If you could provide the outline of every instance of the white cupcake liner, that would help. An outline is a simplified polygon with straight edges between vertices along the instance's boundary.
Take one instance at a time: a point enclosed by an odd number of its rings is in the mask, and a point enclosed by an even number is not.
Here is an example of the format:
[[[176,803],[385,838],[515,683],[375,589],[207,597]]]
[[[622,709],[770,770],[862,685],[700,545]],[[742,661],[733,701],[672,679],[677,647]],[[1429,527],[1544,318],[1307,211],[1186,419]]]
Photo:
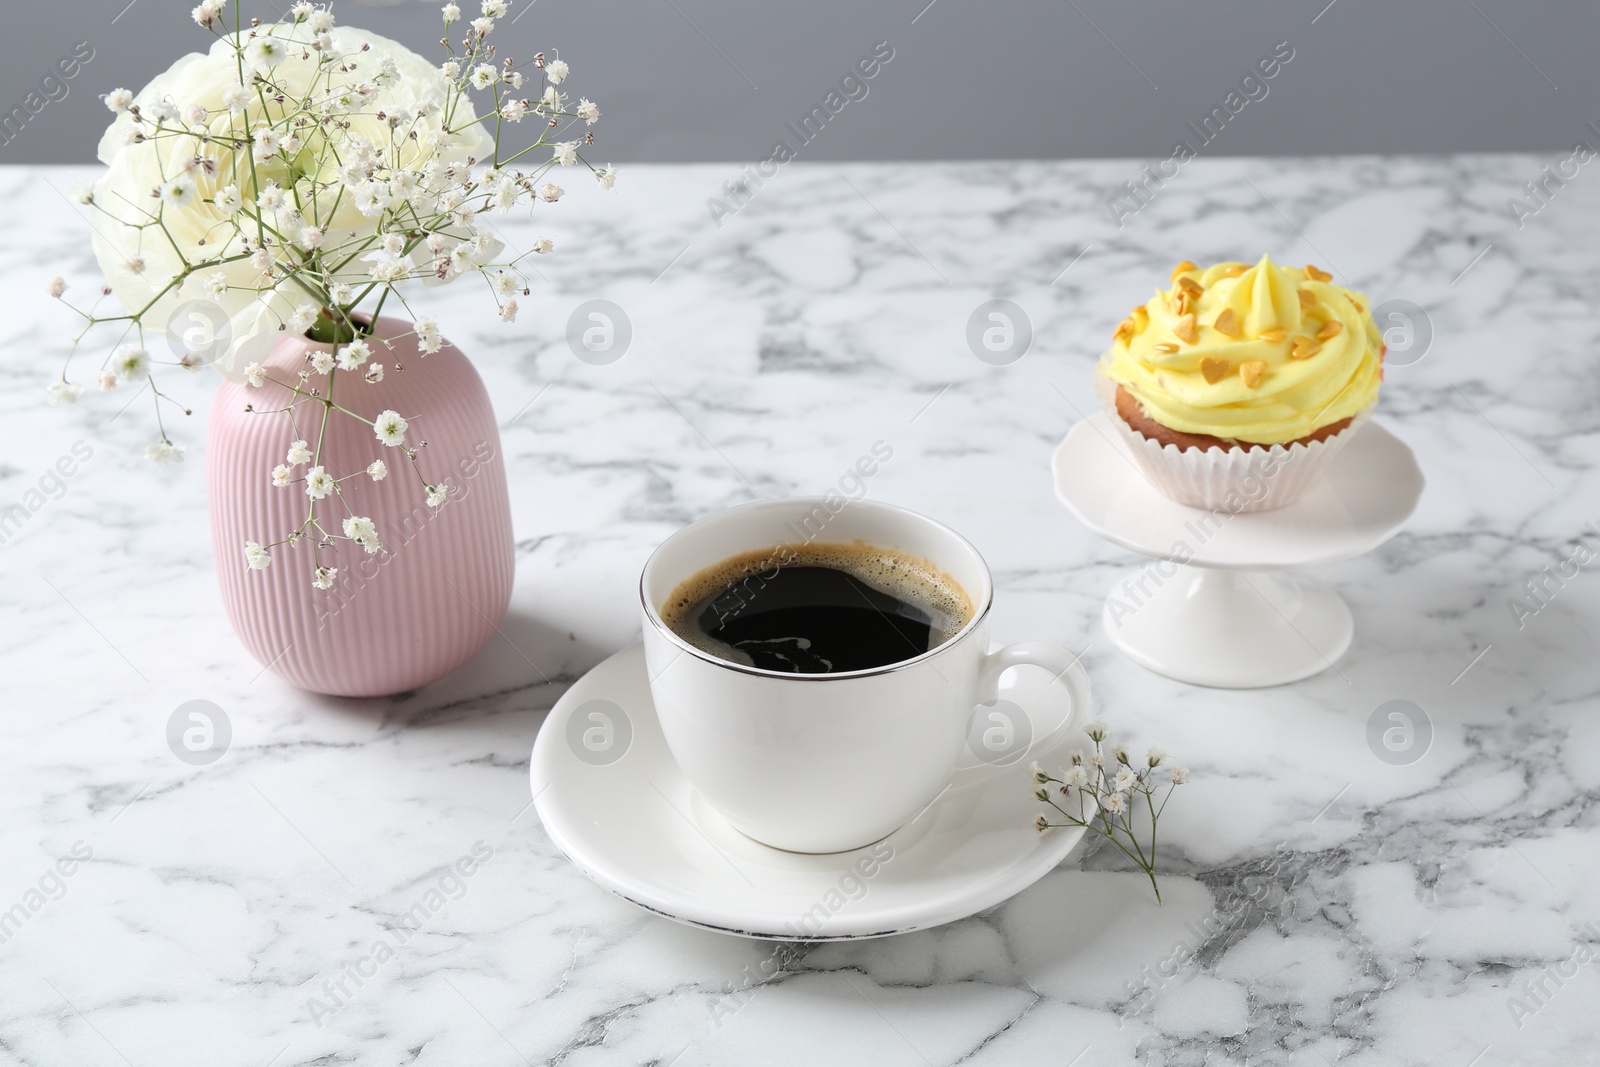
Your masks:
[[[1116,385],[1098,365],[1095,370],[1096,396],[1147,480],[1167,497],[1191,507],[1233,513],[1266,511],[1286,506],[1300,499],[1325,471],[1330,461],[1371,415],[1372,405],[1358,411],[1348,427],[1322,441],[1231,449],[1183,449],[1146,438],[1127,424],[1115,410]]]

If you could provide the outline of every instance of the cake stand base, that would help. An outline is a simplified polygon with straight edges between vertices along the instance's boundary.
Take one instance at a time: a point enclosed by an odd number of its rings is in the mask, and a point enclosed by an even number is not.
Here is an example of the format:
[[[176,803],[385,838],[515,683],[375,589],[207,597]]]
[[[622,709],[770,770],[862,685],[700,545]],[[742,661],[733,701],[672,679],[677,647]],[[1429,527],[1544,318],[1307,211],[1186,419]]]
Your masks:
[[[1352,614],[1340,596],[1326,585],[1297,573],[1214,569],[1160,561],[1114,588],[1102,612],[1105,630],[1116,647],[1145,668],[1181,682],[1220,688],[1259,688],[1294,682],[1329,668],[1349,647],[1354,631]]]
[[[1296,570],[1352,559],[1376,548],[1404,528],[1422,494],[1426,482],[1410,448],[1373,420],[1361,427],[1299,501],[1265,512],[1204,511],[1174,502],[1144,479],[1111,416],[1100,412],[1074,426],[1053,454],[1052,467],[1057,496],[1091,533],[1154,560],[1115,588],[1104,606],[1104,627],[1115,646],[1149,670],[1182,682],[1222,688],[1258,688],[1295,682],[1333,666],[1351,644],[1354,624],[1349,609],[1333,590]]]

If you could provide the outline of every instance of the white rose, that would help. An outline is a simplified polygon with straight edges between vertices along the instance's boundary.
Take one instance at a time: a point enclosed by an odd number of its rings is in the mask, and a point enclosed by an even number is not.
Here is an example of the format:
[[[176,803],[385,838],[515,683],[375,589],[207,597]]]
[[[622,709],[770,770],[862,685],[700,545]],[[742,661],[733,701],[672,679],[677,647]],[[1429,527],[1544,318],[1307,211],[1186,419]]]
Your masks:
[[[214,299],[229,322],[230,343],[216,354],[218,370],[240,381],[247,363],[261,359],[306,293],[292,283],[256,293],[263,281],[259,268],[243,257],[224,264],[207,264],[209,258],[238,256],[242,243],[227,214],[211,202],[220,190],[233,184],[250,213],[262,186],[273,180],[307,204],[320,195],[324,204],[318,220],[341,240],[372,232],[378,220],[361,215],[348,195],[331,211],[337,188],[316,190],[317,183],[338,183],[338,153],[321,152],[321,131],[308,136],[293,168],[279,157],[251,169],[247,145],[237,151],[219,140],[202,147],[197,136],[173,135],[127,144],[133,116],[121,113],[100,141],[99,156],[109,169],[95,186],[95,203],[105,209],[94,230],[93,247],[108,284],[130,313],[151,305],[143,317],[147,326],[160,331],[181,302],[202,297],[200,285],[187,285],[158,295],[181,271],[182,260],[166,239],[152,239],[155,205],[148,194],[199,153],[215,157],[215,172],[190,171],[196,194],[187,206],[161,208],[164,228],[200,276],[222,273],[230,286]],[[437,104],[444,99],[445,84],[438,68],[397,42],[358,28],[333,30],[334,52],[355,64],[349,73],[333,72],[335,84],[359,84],[392,62],[395,72],[362,107],[341,117],[350,127],[336,132],[343,144],[360,137],[375,145],[388,145],[388,128],[376,114],[403,111],[433,116],[416,120],[417,139],[401,142],[398,160],[385,158],[400,168],[420,168],[433,157],[447,166],[490,155],[492,138],[473,118],[466,99],[457,104],[453,122],[466,128],[455,134],[444,133]],[[292,95],[290,104],[263,103],[253,92],[243,116],[231,115],[223,97],[240,83],[232,35],[217,40],[208,53],[184,56],[137,94],[134,101],[145,111],[166,99],[183,108],[206,107],[213,134],[232,134],[266,124],[287,136],[285,120],[295,93],[304,96],[318,76],[318,52],[302,46],[314,40],[308,26],[290,24],[257,29],[292,43],[274,69],[274,80]],[[352,283],[365,278],[365,267],[357,264],[348,271]],[[125,265],[142,258],[145,271],[136,275]],[[253,224],[243,213],[237,219],[250,232]]]

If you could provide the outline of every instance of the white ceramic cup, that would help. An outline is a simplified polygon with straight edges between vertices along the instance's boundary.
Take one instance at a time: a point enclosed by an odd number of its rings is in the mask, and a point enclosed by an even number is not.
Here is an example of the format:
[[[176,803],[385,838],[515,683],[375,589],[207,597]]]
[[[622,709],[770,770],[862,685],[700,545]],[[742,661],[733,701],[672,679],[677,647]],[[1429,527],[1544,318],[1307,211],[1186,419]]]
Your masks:
[[[838,496],[756,502],[709,516],[671,535],[648,559],[641,578],[643,639],[653,701],[666,742],[688,781],[731,825],[753,839],[781,849],[812,853],[846,851],[879,840],[918,814],[950,784],[967,741],[975,707],[996,701],[1001,675],[1011,667],[1030,664],[1050,671],[1071,695],[1067,728],[1081,723],[1090,704],[1087,677],[1073,655],[1056,645],[1026,641],[990,652],[988,634],[994,582],[974,545],[940,522],[898,507],[860,499],[843,504]],[[936,649],[880,668],[830,674],[794,674],[741,665],[716,658],[680,638],[664,623],[659,610],[682,581],[736,554],[805,542],[848,542],[859,540],[927,560],[960,583],[974,605],[973,616],[957,634]]]

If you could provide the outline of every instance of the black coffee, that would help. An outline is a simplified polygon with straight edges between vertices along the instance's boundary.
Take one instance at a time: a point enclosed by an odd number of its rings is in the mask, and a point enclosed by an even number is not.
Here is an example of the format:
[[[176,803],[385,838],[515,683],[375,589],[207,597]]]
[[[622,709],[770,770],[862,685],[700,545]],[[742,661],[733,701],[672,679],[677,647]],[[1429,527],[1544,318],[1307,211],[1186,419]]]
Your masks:
[[[663,617],[680,637],[722,659],[773,671],[816,674],[865,670],[908,660],[944,643],[965,625],[971,614],[970,601],[953,580],[922,559],[856,542],[849,544],[801,544],[741,555],[704,570],[677,588],[663,611]]]

